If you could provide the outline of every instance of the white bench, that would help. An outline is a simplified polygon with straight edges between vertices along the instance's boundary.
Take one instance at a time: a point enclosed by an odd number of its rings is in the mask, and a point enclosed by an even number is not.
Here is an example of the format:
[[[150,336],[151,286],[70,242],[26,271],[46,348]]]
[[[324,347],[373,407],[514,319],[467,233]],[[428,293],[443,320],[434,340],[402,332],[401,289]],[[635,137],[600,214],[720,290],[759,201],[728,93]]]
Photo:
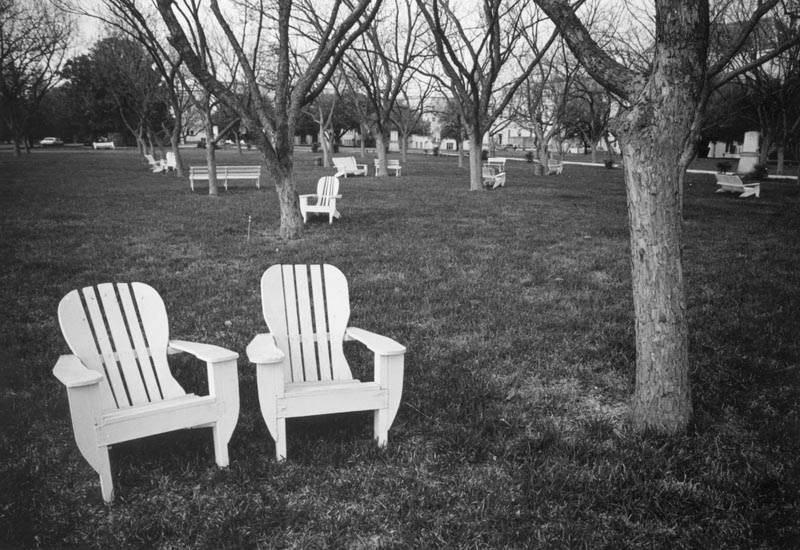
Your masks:
[[[557,175],[562,173],[563,169],[563,162],[552,158],[550,158],[547,165],[548,175],[553,174]]]
[[[744,184],[739,176],[732,174],[728,174],[716,173],[716,183],[720,187],[717,191],[717,193],[726,192],[733,192],[740,193],[740,198],[751,196],[760,197],[760,183]]]
[[[261,166],[258,165],[254,166],[216,166],[216,177],[218,181],[222,181],[226,190],[228,189],[228,180],[254,180],[257,188],[260,188],[260,184]],[[192,191],[194,191],[194,181],[209,180],[209,170],[207,166],[191,166],[189,178]]]
[[[486,163],[487,165],[495,167],[501,172],[505,172],[506,168],[506,164],[507,158],[505,157],[488,157]]]
[[[395,176],[401,176],[402,167],[398,159],[387,159],[387,172],[392,172],[393,170]],[[375,171],[375,175],[378,176],[379,164],[379,158],[374,160]]]
[[[345,178],[349,175],[361,175],[368,176],[368,165],[364,164],[357,164],[354,157],[350,157],[333,157],[332,159],[337,171],[337,176],[342,174]]]
[[[93,148],[94,150],[103,149],[115,149],[115,145],[113,141],[109,141],[105,142],[93,142]]]

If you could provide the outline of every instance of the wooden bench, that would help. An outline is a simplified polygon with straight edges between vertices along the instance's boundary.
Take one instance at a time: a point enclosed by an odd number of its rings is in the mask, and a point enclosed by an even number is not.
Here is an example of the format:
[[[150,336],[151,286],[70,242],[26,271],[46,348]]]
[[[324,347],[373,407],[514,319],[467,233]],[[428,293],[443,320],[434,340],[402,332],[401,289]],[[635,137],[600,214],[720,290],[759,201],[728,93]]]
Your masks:
[[[402,171],[402,167],[398,159],[387,159],[387,172],[394,172],[394,176],[400,176]],[[378,176],[379,164],[379,160],[375,158],[374,162],[375,170],[375,175]]]
[[[506,172],[506,165],[507,157],[488,157],[485,165],[492,166],[497,168],[499,172]]]
[[[740,198],[751,196],[760,197],[760,183],[744,184],[740,177],[734,174],[730,174],[716,173],[716,182],[720,188],[716,191],[717,193],[726,192],[731,192],[740,193]]]
[[[336,176],[343,175],[345,178],[349,175],[359,175],[368,176],[368,165],[364,164],[357,164],[354,157],[350,157],[333,157],[332,159],[337,171]]]
[[[115,149],[115,145],[113,141],[109,141],[105,142],[93,142],[93,148],[94,150],[103,149]]]
[[[228,180],[255,180],[256,187],[260,189],[260,184],[261,166],[257,165],[255,166],[216,166],[216,176],[217,180],[222,182],[226,190],[228,189]],[[189,178],[192,191],[194,191],[194,184],[195,180],[209,180],[209,170],[207,166],[191,166]]]

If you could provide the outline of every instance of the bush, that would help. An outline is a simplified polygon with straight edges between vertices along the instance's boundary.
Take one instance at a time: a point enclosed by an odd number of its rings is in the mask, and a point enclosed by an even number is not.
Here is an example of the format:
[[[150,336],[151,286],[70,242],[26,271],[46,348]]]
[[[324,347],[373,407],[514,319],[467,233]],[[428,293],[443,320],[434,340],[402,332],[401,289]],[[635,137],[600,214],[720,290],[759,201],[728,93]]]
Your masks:
[[[439,156],[439,148],[438,146],[434,146],[432,149],[432,155],[435,156]]]
[[[766,165],[756,164],[753,169],[748,175],[750,179],[765,179],[768,175],[768,169]]]
[[[525,155],[525,158],[528,163],[532,163],[534,158],[533,152],[531,151],[527,151]]]
[[[719,172],[730,172],[732,166],[731,162],[727,161],[721,161],[716,164],[716,166]]]
[[[318,152],[320,147],[320,143],[316,142],[313,142],[311,145],[311,152],[314,153]]]
[[[481,157],[482,161],[487,161],[489,157],[489,153],[488,150],[484,149],[483,151],[482,149]]]
[[[607,169],[612,169],[615,167],[615,163],[613,159],[606,159],[605,161],[604,159],[604,164]]]

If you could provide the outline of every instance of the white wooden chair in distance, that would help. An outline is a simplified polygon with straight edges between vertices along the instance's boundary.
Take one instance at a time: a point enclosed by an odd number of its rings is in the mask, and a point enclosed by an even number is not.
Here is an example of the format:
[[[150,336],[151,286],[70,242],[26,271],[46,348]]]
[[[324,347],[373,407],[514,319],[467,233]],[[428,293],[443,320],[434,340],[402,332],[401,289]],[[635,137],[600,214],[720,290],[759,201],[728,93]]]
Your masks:
[[[167,170],[167,165],[165,161],[160,159],[155,159],[153,155],[148,153],[144,155],[153,173],[163,172]]]
[[[166,154],[166,159],[164,163],[165,168],[172,171],[177,170],[177,160],[174,151],[168,151]]]
[[[336,176],[344,175],[345,179],[349,175],[359,175],[368,176],[368,164],[357,164],[355,158],[356,157],[350,157],[332,157],[332,160],[336,169]]]
[[[305,224],[309,213],[317,213],[328,214],[329,218],[329,223],[332,224],[334,218],[340,218],[340,214],[336,208],[336,201],[342,197],[338,194],[339,186],[339,181],[338,177],[332,176],[326,176],[319,179],[317,185],[316,194],[309,194],[299,195],[300,209]],[[316,200],[313,204],[309,201]]]
[[[563,162],[553,158],[549,158],[548,161],[547,171],[548,175],[554,174],[558,175],[562,173],[563,169]]]
[[[398,159],[387,159],[387,173],[393,172],[396,177],[401,176],[402,171],[402,167]],[[375,175],[378,176],[379,167],[380,167],[379,159],[375,159],[374,162],[375,171]]]
[[[387,445],[388,433],[400,404],[403,383],[405,347],[390,338],[348,326],[350,307],[347,280],[338,268],[327,265],[278,265],[268,268],[261,278],[262,308],[270,332],[257,335],[247,347],[248,359],[257,365],[257,386],[262,414],[275,443],[278,461],[287,457],[286,418],[359,411],[374,411],[373,434],[379,446]],[[374,381],[364,382],[354,379],[344,354],[343,345],[344,341],[358,341],[374,353]]]
[[[185,428],[212,427],[216,463],[222,467],[229,465],[228,444],[238,420],[239,402],[237,367],[238,354],[217,346],[169,339],[167,314],[162,299],[151,286],[135,283],[107,283],[72,291],[63,298],[58,307],[58,317],[62,332],[73,354],[61,356],[54,367],[54,375],[66,386],[74,434],[80,452],[100,476],[102,497],[109,503],[113,498],[113,483],[108,449],[113,444]],[[170,372],[166,354],[186,352],[207,363],[209,396],[200,396],[186,393]]]
[[[504,171],[498,171],[498,168],[494,165],[485,164],[482,168],[482,179],[484,187],[490,187],[494,189],[505,185],[506,175]]]

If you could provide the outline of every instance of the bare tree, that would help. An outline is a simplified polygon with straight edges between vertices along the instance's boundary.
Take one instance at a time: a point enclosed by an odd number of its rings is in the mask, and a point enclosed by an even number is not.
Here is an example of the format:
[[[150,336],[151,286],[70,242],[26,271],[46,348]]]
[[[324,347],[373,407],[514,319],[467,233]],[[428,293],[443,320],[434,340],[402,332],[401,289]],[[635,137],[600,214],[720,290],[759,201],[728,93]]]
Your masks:
[[[209,0],[212,16],[208,22],[199,22],[185,16],[184,10],[196,7],[199,0],[157,0],[158,9],[169,31],[169,40],[193,75],[208,91],[241,116],[242,121],[264,155],[268,175],[275,183],[281,211],[280,236],[287,239],[300,237],[303,229],[293,170],[293,142],[295,125],[302,108],[314,100],[325,88],[344,52],[370,25],[381,2],[333,0],[327,10],[308,1],[276,0],[247,0],[239,3],[241,18],[238,24],[245,27],[245,38],[238,38],[231,20],[222,10],[217,0]],[[204,36],[212,23],[219,28],[241,67],[241,84],[247,95],[233,93],[208,67],[203,52],[188,36]],[[316,44],[308,38],[313,29],[305,16],[311,8],[328,14],[321,38]],[[293,13],[297,3],[306,9]],[[298,45],[308,45],[307,50],[300,51]]]
[[[416,0],[429,25],[435,50],[445,76],[434,74],[451,92],[460,111],[470,141],[470,190],[483,190],[481,175],[482,139],[504,111],[519,87],[528,77],[555,39],[557,33],[553,32],[543,43],[538,40],[544,18],[531,11],[528,1],[482,0],[479,12],[470,6],[464,5],[464,11],[456,14],[451,3],[444,0]],[[516,50],[523,41],[532,52],[528,64],[512,76],[505,71]]]
[[[60,70],[66,60],[66,55],[73,32],[73,24],[67,15],[55,10],[48,2],[31,2],[16,0],[0,0],[0,119],[12,137],[15,156],[20,156],[22,145],[29,153],[30,139],[27,126],[38,109],[45,94],[58,82]]]
[[[692,414],[688,353],[688,334],[682,259],[682,187],[686,168],[695,155],[706,105],[714,88],[773,57],[791,45],[791,41],[764,53],[747,65],[732,71],[726,70],[730,61],[766,16],[779,4],[779,0],[760,1],[738,25],[733,39],[712,56],[709,47],[711,22],[709,1],[691,0],[655,0],[653,43],[646,49],[648,62],[640,67],[632,63],[624,63],[608,49],[600,46],[568,0],[535,0],[559,28],[572,51],[593,78],[625,102],[615,127],[624,157],[624,172],[628,199],[636,336],[636,379],[630,420],[635,430],[675,433],[685,431]]]
[[[377,176],[387,176],[386,153],[389,143],[392,118],[398,97],[407,88],[416,71],[416,66],[425,56],[422,45],[421,32],[424,21],[419,11],[414,9],[413,0],[396,0],[386,4],[373,24],[355,43],[345,56],[347,85],[355,92],[361,92],[368,103],[365,121],[375,137],[378,160]]]

